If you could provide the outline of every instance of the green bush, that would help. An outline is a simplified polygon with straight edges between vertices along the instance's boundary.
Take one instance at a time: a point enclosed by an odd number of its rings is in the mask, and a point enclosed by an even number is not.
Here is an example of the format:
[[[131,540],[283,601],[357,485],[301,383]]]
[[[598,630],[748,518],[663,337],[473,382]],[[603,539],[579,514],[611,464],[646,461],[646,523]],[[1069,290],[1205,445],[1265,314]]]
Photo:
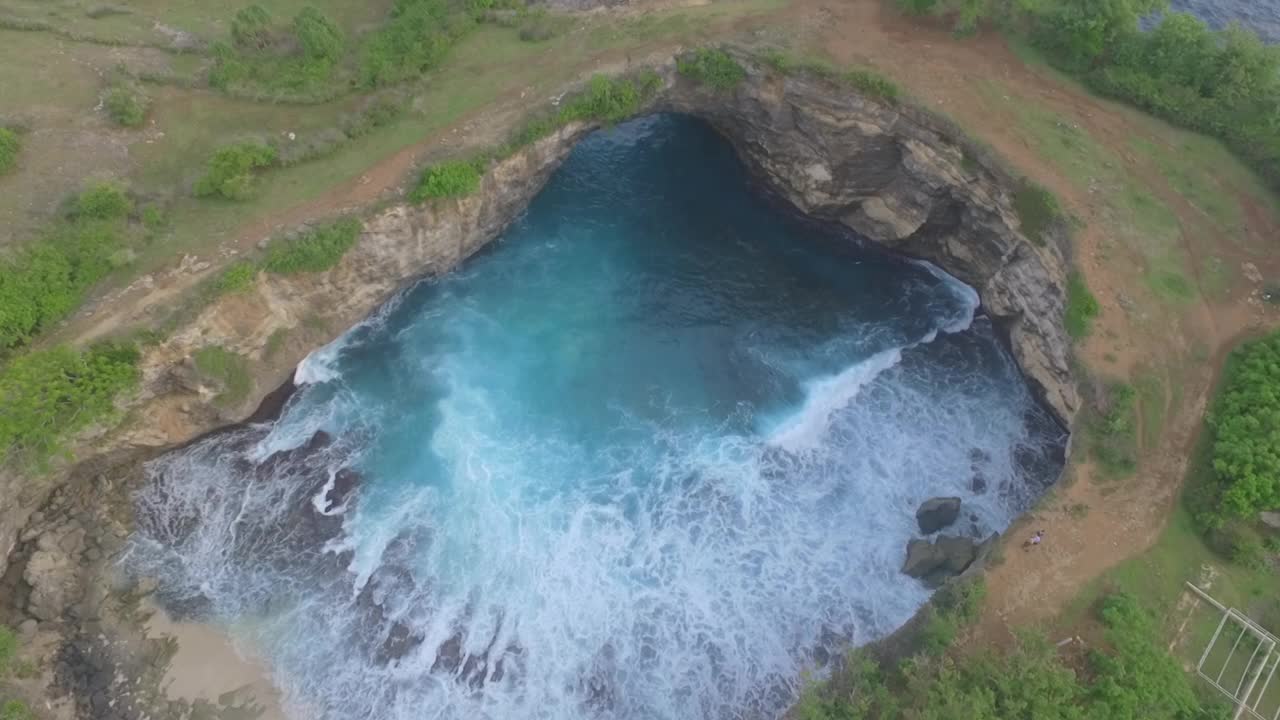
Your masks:
[[[1063,212],[1055,196],[1045,188],[1025,179],[1013,195],[1013,208],[1018,216],[1023,234],[1038,245],[1044,245],[1047,240],[1047,235],[1053,225],[1063,217]]]
[[[320,272],[328,270],[335,266],[358,239],[362,228],[361,222],[354,218],[344,218],[330,225],[312,230],[294,239],[274,241],[268,247],[263,269],[274,274],[293,274],[307,272]]]
[[[236,353],[219,346],[207,346],[195,351],[193,358],[197,370],[207,378],[222,385],[222,392],[215,398],[215,402],[229,406],[234,406],[246,399],[253,386],[247,360]]]
[[[1224,519],[1252,517],[1260,511],[1280,508],[1280,333],[1274,333],[1261,339],[1246,343],[1234,352],[1227,369],[1222,391],[1208,420],[1212,435],[1211,458],[1216,487],[1217,505],[1210,513],[1210,525],[1220,525]]]
[[[1064,326],[1069,335],[1075,339],[1081,339],[1087,336],[1091,329],[1093,320],[1099,316],[1101,311],[1099,303],[1086,284],[1082,275],[1078,271],[1074,271],[1068,275],[1067,294],[1064,317]]]
[[[36,334],[61,319],[79,305],[85,291],[113,268],[112,259],[124,245],[126,224],[122,216],[132,207],[122,190],[110,184],[103,184],[88,191],[73,202],[71,217],[54,224],[40,239],[18,249],[0,262],[0,355],[26,343]]]
[[[295,16],[293,26],[294,34],[300,45],[304,57],[308,60],[321,63],[332,64],[340,60],[345,50],[345,41],[342,33],[335,23],[315,7],[306,6]]]
[[[134,89],[124,85],[115,85],[109,89],[104,100],[105,109],[114,122],[124,127],[139,127],[144,124],[149,103],[147,97]]]
[[[482,178],[482,170],[480,164],[473,160],[454,160],[433,165],[425,169],[417,185],[409,196],[411,201],[420,203],[430,199],[462,197],[473,193],[479,188]]]
[[[864,69],[854,69],[845,73],[842,78],[846,82],[864,94],[890,101],[896,101],[900,95],[900,90],[896,84],[879,73]]]
[[[591,121],[607,123],[619,122],[637,113],[645,101],[652,97],[661,84],[661,79],[651,70],[635,78],[614,78],[598,75],[592,77],[586,91],[575,96],[565,103],[557,119],[558,125],[573,121]]]
[[[77,217],[90,219],[105,220],[125,218],[132,212],[133,204],[125,190],[116,184],[109,182],[102,182],[91,187],[80,194],[76,199],[74,207],[74,213]]]
[[[257,273],[257,267],[249,261],[240,261],[234,263],[221,273],[214,282],[213,289],[216,294],[232,294],[244,292],[251,288]]]
[[[731,91],[746,79],[746,72],[742,66],[727,53],[721,49],[701,48],[677,60],[677,69],[679,73],[719,91]]]
[[[257,142],[243,142],[217,149],[209,161],[205,175],[198,180],[195,186],[195,194],[200,197],[216,196],[231,200],[246,200],[254,195],[254,171],[271,165],[277,160],[277,152],[273,147]]]
[[[933,11],[937,8],[939,0],[897,0],[897,3],[906,13],[920,15],[927,14]]]
[[[1129,475],[1137,468],[1137,439],[1136,390],[1126,383],[1115,382],[1107,386],[1105,398],[1099,401],[1087,425],[1094,457],[1103,473],[1113,476]]]
[[[364,45],[360,69],[362,84],[372,87],[381,87],[415,78],[439,65],[445,54],[476,23],[472,14],[455,12],[446,0],[396,0],[388,21],[381,29],[371,34]]]
[[[17,157],[21,148],[21,142],[19,137],[13,130],[0,126],[0,176],[16,167]]]
[[[231,25],[231,33],[234,43],[241,48],[260,50],[272,45],[272,23],[270,15],[262,6],[254,4],[241,9],[235,15]]]
[[[6,409],[0,416],[0,456],[26,464],[44,465],[54,454],[62,452],[64,440],[76,432],[110,415],[117,395],[135,386],[138,379],[137,363],[140,358],[136,347],[123,345],[99,345],[81,354],[65,346],[31,352],[15,358],[0,370],[0,406]]]
[[[1055,647],[1040,637],[1024,633],[1011,650],[1002,654],[966,653],[956,659],[946,655],[918,656],[893,667],[882,667],[863,655],[855,654],[843,669],[822,685],[807,688],[794,710],[798,720],[1126,720],[1206,720],[1223,717],[1221,705],[1201,706],[1192,677],[1182,671],[1175,658],[1164,648],[1159,629],[1149,613],[1128,596],[1114,594],[1101,603],[1100,617],[1105,629],[1105,642],[1090,654],[1085,674],[1078,675],[1060,659]]]

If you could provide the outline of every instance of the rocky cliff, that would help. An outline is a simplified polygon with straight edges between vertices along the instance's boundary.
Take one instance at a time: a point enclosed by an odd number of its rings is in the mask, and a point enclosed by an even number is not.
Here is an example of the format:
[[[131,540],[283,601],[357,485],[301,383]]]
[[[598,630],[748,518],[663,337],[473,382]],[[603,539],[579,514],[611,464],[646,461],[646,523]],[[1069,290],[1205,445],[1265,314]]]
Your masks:
[[[1010,201],[1017,181],[981,158],[984,153],[942,118],[906,105],[871,99],[824,78],[800,74],[782,75],[739,53],[738,60],[747,70],[747,79],[731,92],[719,92],[680,78],[662,102],[669,109],[703,117],[728,138],[757,177],[807,216],[837,222],[882,245],[935,263],[979,291],[985,309],[1006,329],[1013,352],[1033,387],[1066,428],[1080,405],[1068,361],[1069,341],[1062,323],[1068,267],[1061,243],[1032,244],[1022,234]]]
[[[448,271],[495,237],[527,205],[589,126],[574,123],[493,164],[474,196],[419,206],[395,205],[371,214],[354,249],[332,270],[311,275],[258,277],[250,292],[219,298],[144,357],[142,391],[129,400],[125,424],[80,442],[76,454],[91,459],[36,482],[15,468],[0,468],[0,496],[14,500],[0,507],[0,574],[13,592],[0,611],[0,621],[45,627],[75,629],[87,592],[100,585],[130,521],[126,516],[104,521],[88,510],[109,504],[127,514],[127,487],[140,460],[230,422],[244,419],[266,393],[288,379],[303,356],[369,315],[409,281]],[[1022,235],[1010,199],[1016,184],[941,119],[906,106],[870,99],[825,78],[779,74],[743,56],[747,79],[731,92],[715,92],[665,69],[666,84],[654,107],[700,116],[727,137],[759,180],[806,215],[844,226],[887,247],[934,262],[979,290],[985,308],[1006,327],[1012,351],[1035,389],[1064,425],[1069,425],[1079,404],[1068,364],[1069,343],[1062,325],[1067,265],[1059,243],[1033,244]],[[249,396],[229,404],[215,381],[200,376],[191,363],[195,351],[214,344],[247,359],[253,382]]]

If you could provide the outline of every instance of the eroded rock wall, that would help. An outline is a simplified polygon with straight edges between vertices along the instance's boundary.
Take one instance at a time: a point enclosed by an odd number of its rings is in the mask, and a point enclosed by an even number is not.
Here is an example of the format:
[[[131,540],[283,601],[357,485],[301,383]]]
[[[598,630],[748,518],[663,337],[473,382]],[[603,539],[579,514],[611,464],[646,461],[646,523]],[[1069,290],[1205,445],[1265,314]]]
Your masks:
[[[1067,428],[1080,404],[1068,361],[1070,343],[1062,323],[1068,267],[1062,242],[1050,241],[1038,246],[1024,238],[1010,203],[1016,181],[977,158],[979,152],[942,119],[912,108],[869,98],[820,78],[776,73],[740,53],[738,60],[747,70],[747,79],[731,92],[721,92],[678,78],[663,100],[665,108],[705,118],[731,142],[756,176],[807,216],[837,222],[884,246],[931,261],[978,290],[986,310],[1007,330],[1012,350],[1034,388]]]

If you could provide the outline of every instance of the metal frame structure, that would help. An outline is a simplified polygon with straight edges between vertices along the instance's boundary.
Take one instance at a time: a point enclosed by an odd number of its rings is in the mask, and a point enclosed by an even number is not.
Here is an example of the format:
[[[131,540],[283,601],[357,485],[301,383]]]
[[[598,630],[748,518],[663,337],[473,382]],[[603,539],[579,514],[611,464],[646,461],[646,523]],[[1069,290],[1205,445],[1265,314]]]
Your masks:
[[[1239,720],[1247,715],[1255,720],[1280,720],[1280,704],[1276,707],[1274,715],[1261,715],[1259,706],[1273,681],[1279,682],[1280,668],[1280,640],[1246,616],[1233,608],[1226,607],[1189,581],[1187,586],[1203,599],[1222,612],[1222,617],[1213,635],[1207,644],[1196,666],[1197,673],[1236,704],[1236,710],[1233,719]],[[1223,678],[1234,655],[1247,634],[1257,641],[1234,689],[1223,685]],[[1205,664],[1230,620],[1231,624],[1228,639],[1238,625],[1240,630],[1216,675],[1211,675],[1212,669],[1206,671]],[[1266,674],[1260,689],[1257,684]],[[1255,664],[1260,654],[1262,659]]]

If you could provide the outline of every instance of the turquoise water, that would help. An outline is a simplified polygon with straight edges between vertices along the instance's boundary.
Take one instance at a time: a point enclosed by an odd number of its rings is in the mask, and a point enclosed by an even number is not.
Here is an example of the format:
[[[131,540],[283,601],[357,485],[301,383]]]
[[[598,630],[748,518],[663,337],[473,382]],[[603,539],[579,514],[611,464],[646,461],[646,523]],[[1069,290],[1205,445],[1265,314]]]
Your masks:
[[[696,120],[663,114],[593,134],[578,147],[520,219],[493,245],[448,277],[412,286],[365,323],[304,361],[295,376],[302,386],[278,421],[210,438],[150,464],[151,481],[138,497],[141,522],[131,568],[162,577],[162,597],[170,607],[226,626],[250,650],[266,658],[299,718],[724,718],[777,716],[793,698],[801,674],[847,644],[865,642],[898,627],[927,597],[927,589],[898,572],[919,501],[942,494],[963,496],[967,515],[957,529],[979,535],[1004,528],[1059,470],[1060,433],[1035,404],[969,288],[929,266],[860,248],[854,239],[799,222],[754,192],[728,144]]]

